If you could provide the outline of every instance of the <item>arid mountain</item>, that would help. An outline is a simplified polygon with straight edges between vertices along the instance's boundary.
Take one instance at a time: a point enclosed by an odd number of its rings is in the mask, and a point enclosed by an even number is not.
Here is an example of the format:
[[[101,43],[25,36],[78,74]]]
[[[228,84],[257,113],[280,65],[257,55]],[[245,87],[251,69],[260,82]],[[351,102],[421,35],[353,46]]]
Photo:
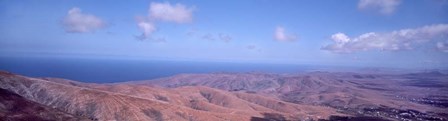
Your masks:
[[[298,74],[234,73],[192,74],[183,74],[155,80],[105,84],[84,83],[64,79],[52,78],[31,78],[4,72],[0,72],[0,88],[7,90],[29,100],[75,116],[86,117],[92,120],[153,120],[158,121],[165,120],[218,121],[225,120],[238,121],[251,120],[255,121],[298,120],[403,120],[447,120],[447,75],[440,74],[423,77],[419,74],[395,75],[377,75],[349,73],[334,73],[318,72]],[[427,80],[436,85],[424,85]]]
[[[313,73],[283,75],[279,74],[251,73],[225,73],[203,74],[184,74],[151,81],[143,81],[131,82],[136,84],[157,85],[170,88],[176,88],[184,86],[205,86],[233,92],[242,92],[255,94],[297,104],[321,106],[326,106],[334,108],[343,114],[381,117],[385,119],[396,120],[408,119],[413,120],[421,119],[434,120],[447,120],[448,95],[448,76],[439,72],[430,72],[396,75],[374,74],[338,73],[318,72],[311,72]],[[406,116],[409,110],[421,113],[421,115]],[[394,111],[398,113],[390,113]]]
[[[45,78],[31,78],[12,74],[3,71],[0,75],[0,88],[5,89],[18,94],[25,98],[50,107],[78,116],[83,116],[95,120],[193,120],[198,121],[221,120],[230,120],[237,121],[259,119],[272,119],[287,120],[310,119],[320,119],[329,117],[331,115],[344,115],[337,113],[335,109],[328,107],[297,104],[286,102],[272,98],[250,93],[238,92],[232,92],[201,86],[188,86],[176,88],[164,88],[141,85],[129,84],[96,84],[82,83],[63,79]]]

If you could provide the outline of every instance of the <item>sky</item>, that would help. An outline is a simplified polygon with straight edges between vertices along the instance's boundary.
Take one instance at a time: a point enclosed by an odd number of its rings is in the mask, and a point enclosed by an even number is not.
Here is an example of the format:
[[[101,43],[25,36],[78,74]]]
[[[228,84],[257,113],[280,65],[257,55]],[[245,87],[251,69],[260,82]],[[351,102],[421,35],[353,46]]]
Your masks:
[[[142,0],[122,1],[92,0],[0,0],[0,56],[13,56],[38,57],[42,56],[59,57],[135,59],[162,60],[179,60],[260,63],[270,63],[316,65],[330,65],[372,67],[439,68],[448,68],[448,0],[303,0],[233,0],[219,1],[189,0],[162,1]]]

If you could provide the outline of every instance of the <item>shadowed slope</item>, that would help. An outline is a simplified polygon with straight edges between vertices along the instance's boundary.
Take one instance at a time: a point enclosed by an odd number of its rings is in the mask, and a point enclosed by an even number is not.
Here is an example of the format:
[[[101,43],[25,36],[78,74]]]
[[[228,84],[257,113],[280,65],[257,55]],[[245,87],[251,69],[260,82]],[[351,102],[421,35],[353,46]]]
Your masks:
[[[61,120],[68,121],[89,121],[94,119],[89,119],[86,117],[76,116],[57,110],[35,102],[29,100],[22,97],[21,96],[7,90],[1,89],[0,90],[0,118],[1,120],[12,121],[25,121],[29,120],[38,121],[63,121]]]

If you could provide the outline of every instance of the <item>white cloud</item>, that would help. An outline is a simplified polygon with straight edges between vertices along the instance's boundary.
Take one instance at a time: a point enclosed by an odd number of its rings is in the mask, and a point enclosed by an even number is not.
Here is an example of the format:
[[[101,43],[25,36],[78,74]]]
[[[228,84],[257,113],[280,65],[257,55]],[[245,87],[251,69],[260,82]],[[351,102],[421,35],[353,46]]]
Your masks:
[[[335,33],[337,34],[333,34],[331,37],[331,39],[338,43],[345,43],[349,41],[350,39],[348,36],[343,33]]]
[[[287,34],[284,28],[279,26],[280,27],[276,27],[274,34],[274,39],[278,41],[293,41],[297,40],[297,36],[289,34],[288,32]]]
[[[144,40],[150,37],[151,34],[157,29],[153,23],[146,21],[139,21],[137,25],[138,25],[138,26],[143,32],[140,36],[136,37],[139,38],[137,39]]]
[[[413,45],[422,44],[426,43],[432,40],[439,39],[448,39],[448,24],[438,24],[436,25],[430,25],[418,28],[412,29],[404,29],[390,32],[386,33],[381,33],[371,32],[360,35],[354,38],[350,38],[343,33],[337,33],[331,36],[331,39],[335,42],[325,46],[320,49],[341,53],[349,53],[358,51],[377,50],[385,50],[389,51],[402,50],[408,50],[413,49]],[[444,45],[440,47],[445,47]]]
[[[137,26],[144,32],[139,36],[137,37],[138,39],[143,40],[150,38],[151,35],[157,30],[156,25],[156,23],[161,21],[178,23],[179,24],[191,22],[193,17],[192,16],[193,8],[189,8],[182,4],[177,3],[173,5],[167,2],[163,3],[152,2],[150,5],[148,12],[149,12],[149,16],[147,17],[137,17]]]
[[[439,51],[448,53],[448,41],[444,41],[446,42],[437,42],[436,47],[438,51],[439,49]]]
[[[396,8],[400,3],[400,0],[360,0],[358,4],[358,8],[361,9],[367,9],[378,10],[380,13],[385,14],[390,14],[394,12]]]
[[[81,33],[92,32],[98,29],[105,27],[105,22],[99,18],[93,15],[89,14],[82,13],[81,9],[75,7],[69,10],[66,17],[64,18],[63,23],[64,28],[66,32],[75,33]]]
[[[186,23],[191,22],[193,17],[192,16],[193,8],[189,8],[182,4],[176,3],[178,4],[172,5],[171,4],[166,2],[164,3],[156,3],[154,2],[150,4],[149,13],[150,18],[153,19],[163,21],[173,22],[180,23]]]

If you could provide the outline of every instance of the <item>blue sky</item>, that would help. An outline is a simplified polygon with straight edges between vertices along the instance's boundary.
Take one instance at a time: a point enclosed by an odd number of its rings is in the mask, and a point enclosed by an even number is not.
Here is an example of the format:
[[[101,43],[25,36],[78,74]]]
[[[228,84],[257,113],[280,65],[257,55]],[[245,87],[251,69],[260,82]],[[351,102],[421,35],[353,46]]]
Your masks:
[[[63,57],[138,59],[157,59],[207,61],[243,62],[260,63],[276,63],[373,67],[448,68],[448,0],[415,0],[411,1],[397,0],[335,0],[331,1],[309,0],[252,0],[206,1],[196,0],[161,1],[139,0],[128,1],[86,0],[34,0],[28,1],[0,0],[0,55],[7,56],[40,56]]]

